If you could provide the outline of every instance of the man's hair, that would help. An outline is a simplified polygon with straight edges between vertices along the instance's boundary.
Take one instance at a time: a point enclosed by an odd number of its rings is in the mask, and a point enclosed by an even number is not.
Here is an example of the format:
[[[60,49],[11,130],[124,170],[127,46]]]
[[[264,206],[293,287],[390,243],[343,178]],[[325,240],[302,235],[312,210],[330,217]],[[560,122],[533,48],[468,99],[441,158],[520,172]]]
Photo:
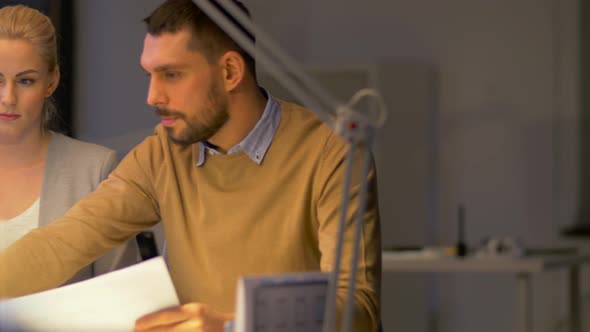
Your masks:
[[[174,33],[186,28],[190,30],[193,36],[192,40],[188,46],[192,49],[200,51],[209,63],[213,63],[224,53],[230,50],[238,52],[244,59],[247,68],[256,80],[255,62],[252,56],[242,48],[212,20],[191,0],[166,0],[147,17],[143,20],[147,26],[147,30],[150,35],[157,36],[163,33]],[[250,33],[230,14],[215,0],[209,0],[209,2],[222,12],[228,19],[247,35],[250,40],[255,41],[255,37]],[[230,0],[235,4],[250,18],[250,14],[247,8],[238,0]]]

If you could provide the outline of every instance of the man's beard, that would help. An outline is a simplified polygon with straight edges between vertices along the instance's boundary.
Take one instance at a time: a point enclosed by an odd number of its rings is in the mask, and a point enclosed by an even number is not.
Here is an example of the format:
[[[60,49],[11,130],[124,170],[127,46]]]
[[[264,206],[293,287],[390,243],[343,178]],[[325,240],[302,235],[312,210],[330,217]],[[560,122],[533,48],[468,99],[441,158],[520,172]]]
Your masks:
[[[174,133],[175,127],[165,127],[171,141],[180,145],[188,145],[207,140],[217,133],[222,126],[228,121],[229,117],[227,100],[213,84],[207,96],[207,105],[202,108],[198,114],[194,114],[190,118],[185,114],[168,110],[164,108],[157,108],[156,113],[160,116],[167,116],[176,117],[176,121],[184,121],[186,127],[176,134]]]

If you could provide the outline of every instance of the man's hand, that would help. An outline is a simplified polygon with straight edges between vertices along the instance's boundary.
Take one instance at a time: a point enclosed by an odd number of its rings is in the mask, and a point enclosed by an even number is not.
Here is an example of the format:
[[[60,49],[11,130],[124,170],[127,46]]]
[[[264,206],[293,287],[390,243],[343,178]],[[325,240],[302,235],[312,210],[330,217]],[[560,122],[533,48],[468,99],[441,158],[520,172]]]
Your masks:
[[[135,332],[181,331],[216,332],[223,332],[223,327],[226,322],[234,319],[234,314],[230,313],[222,313],[211,309],[206,305],[198,303],[190,303],[181,306],[165,309],[139,318],[135,323]]]

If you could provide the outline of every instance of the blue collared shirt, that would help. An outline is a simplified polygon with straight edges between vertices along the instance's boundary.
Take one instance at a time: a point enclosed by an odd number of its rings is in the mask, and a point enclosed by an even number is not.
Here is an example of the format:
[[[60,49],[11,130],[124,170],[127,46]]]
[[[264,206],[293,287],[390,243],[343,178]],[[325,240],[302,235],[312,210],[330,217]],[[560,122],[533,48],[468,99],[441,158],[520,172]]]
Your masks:
[[[234,154],[243,151],[255,162],[260,166],[273,140],[280,121],[280,107],[277,101],[275,100],[263,89],[263,93],[267,96],[267,102],[265,108],[261,117],[251,132],[239,143],[228,150],[227,154]],[[196,166],[202,166],[205,162],[207,153],[216,154],[222,154],[212,146],[206,142],[198,142],[199,153]]]

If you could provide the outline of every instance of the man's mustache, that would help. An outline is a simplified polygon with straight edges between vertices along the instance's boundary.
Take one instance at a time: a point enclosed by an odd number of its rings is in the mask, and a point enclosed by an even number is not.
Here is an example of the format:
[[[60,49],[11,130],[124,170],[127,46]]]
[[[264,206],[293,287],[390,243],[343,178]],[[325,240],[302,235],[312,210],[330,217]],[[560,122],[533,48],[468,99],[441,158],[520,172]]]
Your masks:
[[[158,116],[167,117],[172,117],[183,118],[185,117],[183,113],[172,111],[168,109],[164,108],[156,108],[155,111]]]

